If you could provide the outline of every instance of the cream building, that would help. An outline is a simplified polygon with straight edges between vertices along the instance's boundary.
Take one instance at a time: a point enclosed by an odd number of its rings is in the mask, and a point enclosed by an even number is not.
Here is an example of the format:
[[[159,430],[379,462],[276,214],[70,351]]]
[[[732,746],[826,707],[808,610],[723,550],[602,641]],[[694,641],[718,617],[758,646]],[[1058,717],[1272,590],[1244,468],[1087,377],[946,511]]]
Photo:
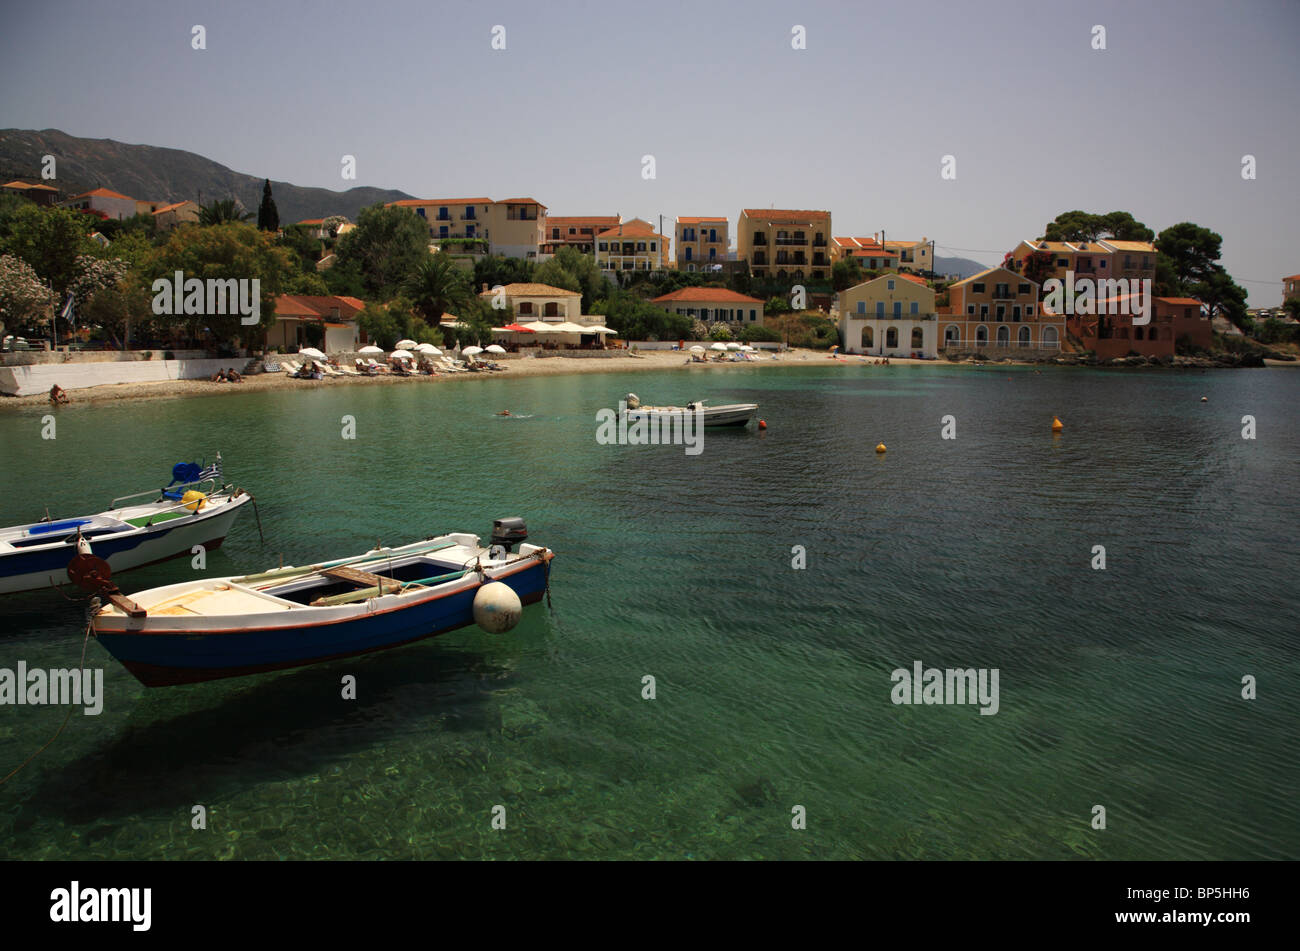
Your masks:
[[[772,278],[829,280],[832,261],[831,242],[831,213],[827,211],[760,209],[742,209],[737,228],[738,258],[748,262],[751,274],[758,278]]]
[[[669,262],[669,239],[655,231],[650,223],[638,218],[634,218],[597,235],[595,245],[595,257],[597,266],[604,270],[616,272],[631,271],[646,272],[666,268]]]
[[[724,217],[679,217],[676,222],[675,235],[676,265],[679,270],[695,271],[719,264],[726,260],[729,249],[728,219]]]
[[[846,352],[883,356],[918,357],[934,358],[938,355],[939,337],[934,291],[921,279],[912,275],[886,274],[848,289],[838,295],[841,339]]]

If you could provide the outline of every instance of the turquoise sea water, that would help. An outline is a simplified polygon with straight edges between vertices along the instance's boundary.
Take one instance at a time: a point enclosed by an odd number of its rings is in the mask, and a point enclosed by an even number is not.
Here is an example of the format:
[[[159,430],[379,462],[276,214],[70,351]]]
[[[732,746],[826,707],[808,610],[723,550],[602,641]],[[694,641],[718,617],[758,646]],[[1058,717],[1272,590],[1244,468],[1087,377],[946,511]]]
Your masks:
[[[1298,374],[1284,369],[1195,373],[835,366],[793,366],[338,388],[58,408],[56,440],[40,439],[42,407],[0,412],[0,525],[94,510],[114,495],[165,482],[172,463],[223,451],[227,476],[257,496],[267,543],[248,510],[206,568],[215,576],[312,561],[458,529],[488,535],[493,517],[524,515],[535,542],[555,548],[552,610],[533,606],[515,631],[495,637],[470,628],[398,650],[276,674],[147,692],[92,640],[86,663],[104,669],[106,702],[100,717],[76,714],[55,744],[0,790],[0,856],[11,858],[979,858],[1192,859],[1300,858],[1297,542]],[[654,403],[758,401],[767,431],[709,433],[698,457],[672,446],[599,446],[595,414],[630,390]],[[84,605],[41,591],[0,599],[0,666],[75,667],[84,633]],[[894,705],[891,670],[923,665],[999,669],[999,712],[981,717],[976,706]],[[65,708],[0,706],[0,775],[37,749],[63,720]],[[187,559],[118,576],[127,592],[190,577]],[[342,675],[357,676],[358,699],[340,699]],[[1245,675],[1258,678],[1258,700],[1240,698]],[[208,829],[191,829],[193,805],[208,809]],[[1107,570],[1092,571],[1093,545],[1105,545]],[[955,416],[957,439],[940,439],[943,416]],[[1257,439],[1240,438],[1245,414],[1256,417]],[[341,439],[344,415],[356,418],[356,440]],[[807,829],[791,829],[794,806],[806,808]],[[1096,804],[1106,807],[1106,830],[1090,827]],[[505,806],[506,829],[492,829],[493,806]],[[791,568],[794,545],[806,549],[807,568]],[[655,677],[656,699],[642,699],[644,676]],[[503,407],[531,418],[495,418]]]

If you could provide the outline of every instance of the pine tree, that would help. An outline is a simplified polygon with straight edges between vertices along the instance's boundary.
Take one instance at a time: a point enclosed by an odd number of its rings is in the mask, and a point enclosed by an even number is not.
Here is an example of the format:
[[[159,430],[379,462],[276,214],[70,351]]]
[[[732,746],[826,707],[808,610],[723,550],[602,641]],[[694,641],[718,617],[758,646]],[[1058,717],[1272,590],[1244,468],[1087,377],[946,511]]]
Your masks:
[[[279,218],[277,209],[273,198],[269,178],[264,183],[263,195],[258,214],[258,229],[268,231],[279,231]]]

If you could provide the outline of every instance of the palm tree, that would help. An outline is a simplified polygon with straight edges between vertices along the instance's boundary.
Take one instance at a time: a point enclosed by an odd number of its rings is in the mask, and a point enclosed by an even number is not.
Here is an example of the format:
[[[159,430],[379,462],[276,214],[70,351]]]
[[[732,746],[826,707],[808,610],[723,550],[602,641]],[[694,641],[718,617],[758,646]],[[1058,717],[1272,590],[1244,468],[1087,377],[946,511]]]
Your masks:
[[[243,211],[243,206],[235,199],[216,200],[208,205],[201,207],[198,218],[199,224],[203,226],[218,225],[233,222],[243,222],[251,219],[254,215]]]
[[[461,310],[471,299],[470,276],[447,254],[440,252],[430,256],[419,264],[414,272],[403,285],[406,294],[431,326],[437,327],[443,313]]]

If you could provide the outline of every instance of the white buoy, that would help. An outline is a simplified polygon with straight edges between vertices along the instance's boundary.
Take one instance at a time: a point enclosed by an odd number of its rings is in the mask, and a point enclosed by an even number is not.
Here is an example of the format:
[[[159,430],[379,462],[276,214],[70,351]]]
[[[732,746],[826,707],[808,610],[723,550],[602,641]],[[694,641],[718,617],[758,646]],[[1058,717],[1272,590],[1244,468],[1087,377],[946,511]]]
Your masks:
[[[480,587],[475,596],[473,603],[473,616],[478,626],[488,633],[498,634],[508,632],[516,626],[522,616],[522,604],[519,597],[512,588],[501,582],[491,582]]]

